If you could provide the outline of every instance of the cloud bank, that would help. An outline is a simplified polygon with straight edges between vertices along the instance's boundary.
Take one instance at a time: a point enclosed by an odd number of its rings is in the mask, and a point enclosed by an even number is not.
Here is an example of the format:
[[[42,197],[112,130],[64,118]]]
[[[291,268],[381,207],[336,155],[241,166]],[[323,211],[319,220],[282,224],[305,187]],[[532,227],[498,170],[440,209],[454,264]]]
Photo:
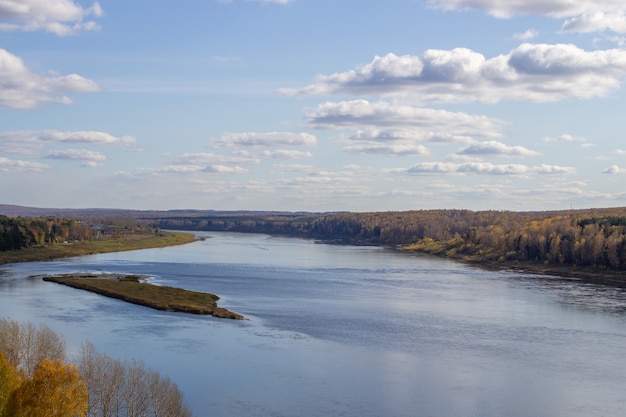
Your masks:
[[[105,132],[97,131],[72,131],[42,130],[40,131],[18,131],[0,132],[0,151],[8,153],[33,154],[35,150],[48,146],[60,144],[78,144],[98,146],[115,146],[137,151],[136,142],[136,138],[127,135],[123,136],[115,136]]]
[[[573,44],[538,44],[524,43],[507,54],[488,59],[481,54],[466,48],[457,48],[450,50],[427,50],[422,56],[406,55],[400,56],[390,53],[384,56],[376,56],[372,62],[356,69],[329,75],[319,75],[315,83],[300,89],[281,89],[280,93],[294,95],[314,95],[345,94],[357,96],[398,97],[407,97],[420,102],[446,103],[459,102],[486,102],[493,103],[506,100],[541,102],[552,102],[570,98],[587,98],[605,96],[620,87],[620,78],[626,74],[626,50],[617,49],[586,51]]]
[[[494,164],[482,162],[453,163],[445,162],[426,162],[415,165],[406,171],[411,174],[468,174],[491,175],[504,175],[523,176],[531,174],[570,174],[575,173],[575,169],[571,167],[563,167],[555,165],[546,165],[544,164],[530,167],[522,164]]]
[[[84,8],[71,0],[0,0],[0,31],[43,31],[62,36],[73,35],[82,31],[93,31],[99,29],[99,25],[93,20],[84,20],[91,16],[100,17],[104,14],[98,2],[94,2],[90,7]]]

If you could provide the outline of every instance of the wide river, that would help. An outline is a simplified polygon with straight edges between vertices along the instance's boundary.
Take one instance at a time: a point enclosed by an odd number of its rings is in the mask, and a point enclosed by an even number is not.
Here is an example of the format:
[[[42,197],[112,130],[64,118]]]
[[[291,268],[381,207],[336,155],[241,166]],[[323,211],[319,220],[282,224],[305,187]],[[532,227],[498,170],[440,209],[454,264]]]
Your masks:
[[[621,289],[580,283],[574,280],[506,272],[492,272],[433,257],[406,254],[380,248],[328,245],[297,239],[226,233],[199,233],[208,239],[177,247],[79,257],[61,261],[0,265],[0,317],[46,324],[66,337],[70,355],[75,355],[82,342],[90,339],[100,351],[119,358],[139,358],[177,383],[197,417],[224,416],[317,416],[380,417],[407,416],[460,417],[529,417],[624,416],[626,408],[626,292]],[[244,315],[250,320],[240,321],[157,311],[37,279],[31,275],[66,272],[114,272],[152,275],[152,283],[215,293],[222,297],[219,304]]]

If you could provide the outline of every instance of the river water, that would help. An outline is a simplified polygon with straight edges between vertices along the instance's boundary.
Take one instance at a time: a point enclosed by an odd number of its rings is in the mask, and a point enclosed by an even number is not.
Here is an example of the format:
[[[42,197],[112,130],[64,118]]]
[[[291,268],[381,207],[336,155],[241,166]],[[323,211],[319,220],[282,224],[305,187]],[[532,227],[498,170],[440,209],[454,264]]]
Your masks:
[[[207,239],[183,246],[80,257],[61,261],[0,266],[0,317],[46,324],[66,337],[70,355],[76,354],[82,342],[90,339],[99,351],[121,358],[139,358],[177,383],[197,417],[222,416],[337,416],[530,417],[623,416],[626,403],[626,293],[621,289],[587,284],[562,278],[487,271],[444,259],[400,253],[377,247],[356,247],[321,244],[306,240],[265,236],[206,232]],[[153,284],[174,286],[219,294],[221,305],[244,315],[250,320],[236,321],[153,310],[37,279],[31,275],[68,272],[114,272],[151,275]]]

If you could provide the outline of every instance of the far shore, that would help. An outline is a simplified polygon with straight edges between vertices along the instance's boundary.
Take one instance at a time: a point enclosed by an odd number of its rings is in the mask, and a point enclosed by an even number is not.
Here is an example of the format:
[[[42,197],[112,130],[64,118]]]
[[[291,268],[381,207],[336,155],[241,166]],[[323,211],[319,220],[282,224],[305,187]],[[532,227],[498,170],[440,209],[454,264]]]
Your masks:
[[[479,256],[466,256],[462,255],[450,256],[437,252],[431,252],[427,250],[413,249],[402,247],[396,248],[405,253],[419,253],[462,262],[468,265],[489,270],[508,271],[519,272],[517,273],[551,276],[580,280],[581,282],[626,288],[626,272],[622,271],[600,270],[593,268],[582,268],[571,265],[557,264],[548,264],[526,261],[527,262],[515,261],[495,261],[483,258]]]
[[[98,239],[73,242],[58,243],[51,245],[45,245],[0,252],[0,265],[10,263],[48,261],[63,258],[95,254],[165,247],[186,244],[197,240],[193,233],[177,232],[167,232],[151,233],[147,232],[118,237],[110,237]]]

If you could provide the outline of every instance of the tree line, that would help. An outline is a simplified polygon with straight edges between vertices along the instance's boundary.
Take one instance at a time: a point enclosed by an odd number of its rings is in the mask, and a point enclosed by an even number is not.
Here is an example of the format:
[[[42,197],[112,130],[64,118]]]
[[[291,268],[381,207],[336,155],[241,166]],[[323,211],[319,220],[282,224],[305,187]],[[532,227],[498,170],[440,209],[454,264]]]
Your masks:
[[[503,262],[519,261],[578,266],[621,271],[626,269],[626,208],[595,209],[537,212],[448,210],[423,210],[396,212],[331,213],[314,215],[248,216],[236,216],[172,217],[152,220],[153,225],[170,229],[250,232],[296,236],[352,244],[365,244],[398,246],[450,256],[463,256],[490,261]]]
[[[176,384],[156,371],[148,368],[139,360],[122,361],[96,351],[92,343],[87,342],[82,345],[79,356],[75,363],[66,362],[65,339],[44,325],[36,326],[31,323],[24,324],[8,319],[0,319],[0,417],[191,417],[192,414]]]
[[[9,217],[0,215],[0,251],[15,250],[40,245],[47,245],[73,241],[91,240],[106,235],[117,235],[142,230],[142,225],[135,219],[71,219],[51,217],[40,217],[36,218],[22,217]]]

